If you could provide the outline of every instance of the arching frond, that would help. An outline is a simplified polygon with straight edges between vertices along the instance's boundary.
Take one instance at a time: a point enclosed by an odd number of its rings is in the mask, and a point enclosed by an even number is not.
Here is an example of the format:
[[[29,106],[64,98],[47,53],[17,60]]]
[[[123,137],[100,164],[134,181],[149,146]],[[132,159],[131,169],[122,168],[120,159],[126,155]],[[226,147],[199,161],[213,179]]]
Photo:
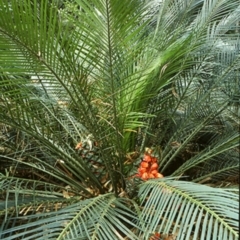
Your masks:
[[[239,165],[236,156],[239,152],[239,121],[240,71],[239,0],[150,0],[101,0],[50,1],[44,0],[0,0],[0,199],[1,239],[135,239],[150,240],[151,234],[175,234],[177,240],[200,239],[238,239],[238,197],[235,185]],[[181,174],[194,182],[212,184],[218,188],[167,178],[159,180],[149,180],[138,186],[143,180],[134,178],[146,148],[154,153],[161,173],[165,176],[173,176],[180,178]]]
[[[140,186],[139,197],[143,208],[141,214],[139,223],[143,231],[138,234],[143,234],[143,239],[148,239],[151,234],[156,232],[175,235],[177,240],[191,239],[195,240],[200,239],[239,239],[238,226],[238,213],[239,209],[238,194],[218,188],[214,188],[202,185],[184,181],[178,181],[171,179],[166,179],[164,180],[160,180],[148,181]]]
[[[51,212],[41,212],[27,217],[21,216],[17,218],[9,218],[9,221],[21,221],[24,223],[14,229],[13,227],[11,231],[5,230],[1,232],[1,237],[9,239],[16,239],[16,237],[23,239],[41,239],[45,238],[50,239],[108,239],[110,240],[115,239],[126,239],[126,237],[138,240],[137,236],[132,231],[132,229],[138,227],[132,222],[136,221],[137,216],[134,210],[130,210],[134,205],[129,200],[117,198],[111,194],[104,195],[100,195],[94,198],[78,202],[57,211]],[[10,232],[16,231],[19,233],[12,235]],[[59,199],[59,204],[62,202]]]

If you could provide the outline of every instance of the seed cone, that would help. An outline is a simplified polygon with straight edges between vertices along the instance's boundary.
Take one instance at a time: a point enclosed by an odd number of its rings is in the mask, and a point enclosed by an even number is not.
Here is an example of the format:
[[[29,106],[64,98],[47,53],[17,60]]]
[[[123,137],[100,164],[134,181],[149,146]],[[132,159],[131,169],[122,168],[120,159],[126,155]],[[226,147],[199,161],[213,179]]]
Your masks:
[[[144,155],[142,162],[140,163],[140,167],[138,168],[138,172],[137,176],[141,178],[142,180],[146,180],[154,178],[163,178],[163,176],[162,174],[158,172],[158,169],[157,158],[151,155],[150,153],[146,152]]]

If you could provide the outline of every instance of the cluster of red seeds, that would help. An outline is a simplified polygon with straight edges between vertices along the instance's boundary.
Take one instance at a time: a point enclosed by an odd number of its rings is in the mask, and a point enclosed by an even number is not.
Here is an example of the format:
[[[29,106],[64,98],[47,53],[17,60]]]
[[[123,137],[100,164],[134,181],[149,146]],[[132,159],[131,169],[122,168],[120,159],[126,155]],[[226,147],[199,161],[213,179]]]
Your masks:
[[[163,176],[162,174],[158,172],[158,167],[157,158],[151,155],[151,153],[147,152],[144,155],[142,162],[140,163],[140,167],[138,168],[138,172],[137,176],[138,176],[143,180],[147,180],[153,178],[163,178]]]
[[[149,239],[150,240],[174,240],[176,239],[176,235],[174,234],[169,234],[171,235],[165,234],[155,233],[151,235]]]
[[[159,233],[154,233],[156,234],[152,234],[149,239],[150,240],[160,240],[161,234]]]

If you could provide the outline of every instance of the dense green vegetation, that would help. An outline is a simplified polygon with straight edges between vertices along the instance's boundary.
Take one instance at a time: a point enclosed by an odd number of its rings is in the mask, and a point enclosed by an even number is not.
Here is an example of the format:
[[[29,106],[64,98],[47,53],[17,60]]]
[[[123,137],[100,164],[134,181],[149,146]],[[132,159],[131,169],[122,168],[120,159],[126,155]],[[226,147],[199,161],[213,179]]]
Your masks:
[[[239,239],[239,197],[238,193],[239,175],[239,157],[240,41],[239,37],[240,9],[239,0],[165,0],[157,5],[155,1],[129,0],[78,0],[74,1],[2,0],[0,6],[0,239],[129,239],[156,240]],[[154,169],[143,177],[143,172],[148,171],[155,164]],[[152,165],[146,160],[151,158]]]

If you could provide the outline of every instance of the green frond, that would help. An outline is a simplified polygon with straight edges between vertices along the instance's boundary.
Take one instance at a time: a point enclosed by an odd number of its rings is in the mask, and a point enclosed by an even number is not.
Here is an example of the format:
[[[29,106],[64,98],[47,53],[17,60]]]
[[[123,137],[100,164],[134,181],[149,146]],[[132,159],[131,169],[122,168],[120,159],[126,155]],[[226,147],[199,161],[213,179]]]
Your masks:
[[[239,164],[237,156],[239,152],[239,98],[240,94],[239,17],[240,8],[238,0],[166,0],[162,1],[124,0],[77,0],[73,1],[1,0],[0,5],[0,197],[0,238],[7,239],[149,239],[153,233],[174,234],[178,240],[194,239],[238,239],[238,193],[236,189]],[[145,148],[151,149],[158,161],[159,170],[166,178],[143,182],[136,176]],[[175,180],[181,176],[194,182]],[[208,184],[202,185],[193,182]]]
[[[202,151],[201,154],[195,156],[186,161],[177,171],[172,174],[175,175],[175,176],[180,174],[193,167],[200,163],[204,162],[214,157],[231,149],[237,148],[238,145],[239,147],[239,134],[237,133],[232,133],[234,134],[228,136],[227,138],[222,138],[225,140],[221,141],[217,141],[217,143],[213,143],[212,147],[210,144],[209,148]]]
[[[42,212],[32,215],[28,215],[28,219],[25,224],[23,224],[15,229],[18,233],[11,237],[11,233],[7,230],[3,230],[1,233],[1,237],[8,237],[9,240],[15,237],[30,239],[39,239],[43,238],[52,239],[114,239],[123,239],[126,237],[130,237],[130,239],[137,239],[137,236],[132,232],[132,228],[137,226],[131,222],[136,218],[136,214],[130,209],[134,206],[129,200],[117,198],[111,194],[107,194],[105,195],[100,195],[92,199],[77,202],[57,211],[49,212]],[[24,222],[24,217],[19,217],[17,220]]]
[[[142,13],[146,10],[143,3],[132,1],[124,1],[128,7],[123,8],[113,1],[89,3],[85,1],[77,1],[80,7],[79,18],[85,21],[81,28],[75,24],[70,39],[68,30],[64,31],[64,22],[58,20],[59,14],[57,8],[46,1],[21,2],[15,1],[10,4],[6,1],[0,5],[5,14],[1,16],[1,21],[7,23],[0,26],[1,46],[7,50],[0,59],[2,76],[0,88],[4,92],[3,101],[8,107],[8,112],[1,115],[2,121],[6,123],[13,118],[11,125],[31,134],[41,142],[47,143],[58,142],[58,148],[66,143],[61,140],[62,131],[57,131],[62,128],[69,140],[75,145],[78,137],[79,142],[89,134],[93,135],[95,141],[102,143],[101,153],[103,161],[107,167],[110,175],[117,165],[121,170],[124,153],[129,148],[122,149],[124,130],[134,131],[143,124],[139,116],[144,116],[144,113],[137,108],[132,108],[132,103],[138,97],[134,92],[134,96],[127,104],[122,105],[120,99],[122,95],[126,96],[127,92],[120,91],[121,81],[128,83],[132,76],[136,75],[135,70],[131,68],[142,54],[141,52],[145,45],[138,40],[143,35],[145,24],[138,25],[143,17]],[[76,130],[76,125],[80,126],[82,132],[76,131],[74,135],[70,134]],[[119,157],[110,157],[112,151],[116,152]],[[32,34],[30,38],[26,37],[28,32]],[[111,176],[116,188],[116,180]],[[18,8],[22,9],[22,14],[19,14]],[[112,142],[116,150],[112,149]],[[8,74],[10,70],[12,77]],[[18,66],[16,71],[14,66]]]
[[[142,229],[139,235],[143,234],[143,239],[148,239],[151,233],[160,232],[177,235],[177,239],[233,239],[239,239],[238,226],[238,209],[239,211],[238,195],[229,191],[184,181],[179,181],[165,178],[167,179],[160,180],[148,181],[140,186],[139,196],[143,208],[141,214],[139,223]]]
[[[234,184],[238,183],[239,177],[239,155],[237,151],[237,149],[232,149],[231,151],[227,151],[215,157],[210,158],[209,161],[206,161],[203,166],[199,167],[198,171],[196,171],[200,174],[196,173],[194,180],[196,182],[201,182],[206,180],[207,182],[211,181],[212,182],[216,182],[221,181],[227,183],[225,184],[229,184],[230,182]]]
[[[73,158],[69,161],[64,162],[64,161],[60,159],[56,159],[54,164],[52,163],[48,163],[49,159],[43,160],[35,158],[25,159],[23,160],[4,157],[2,158],[5,159],[5,167],[6,177],[2,176],[1,179],[2,183],[7,184],[5,185],[12,189],[12,193],[18,194],[19,186],[17,184],[23,185],[26,190],[30,187],[32,194],[35,195],[36,193],[38,184],[43,185],[45,181],[52,183],[55,188],[61,189],[65,187],[70,186],[72,192],[76,195],[85,196],[91,194],[87,188],[86,180],[95,179],[98,185],[98,180],[94,174],[90,169],[89,165],[85,163],[86,167],[84,169],[79,162],[73,159]],[[33,176],[37,180],[32,180],[26,179],[25,175],[29,175]],[[16,176],[16,181],[17,182],[11,180],[15,180],[14,176]],[[42,158],[46,157],[43,154]],[[23,154],[24,158],[27,156]],[[29,181],[30,185],[27,185]],[[16,187],[14,184],[17,183]],[[101,189],[101,186],[98,187]],[[19,178],[19,182],[17,181]]]

